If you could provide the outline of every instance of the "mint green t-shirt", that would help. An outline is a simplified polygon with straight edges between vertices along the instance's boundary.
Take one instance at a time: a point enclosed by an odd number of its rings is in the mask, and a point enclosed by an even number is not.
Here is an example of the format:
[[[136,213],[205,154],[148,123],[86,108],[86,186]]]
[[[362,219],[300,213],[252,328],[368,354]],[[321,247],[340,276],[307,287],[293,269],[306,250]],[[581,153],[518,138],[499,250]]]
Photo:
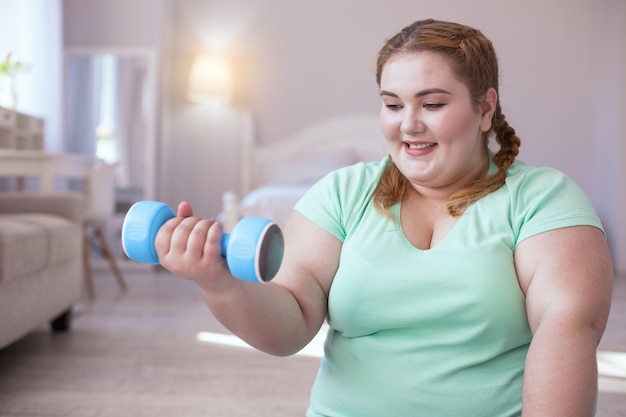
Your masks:
[[[470,206],[443,240],[429,250],[416,249],[405,237],[399,224],[400,203],[390,208],[396,223],[375,209],[371,196],[389,160],[377,162],[362,163],[333,172],[312,187],[296,206],[296,210],[343,242],[338,270],[330,290],[328,319],[330,327],[325,345],[325,354],[312,390],[307,416],[388,417],[504,417],[520,415],[524,363],[532,336],[527,319],[524,296],[516,278],[513,254],[517,244],[528,237],[552,229],[577,225],[602,227],[588,199],[573,181],[554,169],[533,167],[518,161],[509,170],[505,185]]]

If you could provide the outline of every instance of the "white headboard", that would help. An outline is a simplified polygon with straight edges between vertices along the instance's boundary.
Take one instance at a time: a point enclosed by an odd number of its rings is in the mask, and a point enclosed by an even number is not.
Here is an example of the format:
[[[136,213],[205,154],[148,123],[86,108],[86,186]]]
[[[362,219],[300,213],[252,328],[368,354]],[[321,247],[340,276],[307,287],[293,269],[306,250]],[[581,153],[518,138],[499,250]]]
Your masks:
[[[361,161],[370,161],[380,159],[387,154],[385,140],[380,129],[378,114],[352,114],[343,116],[326,119],[307,127],[282,140],[264,145],[254,143],[252,134],[251,139],[242,149],[241,192],[244,194],[259,186],[264,185],[281,173],[278,171],[288,172],[288,169],[304,165],[317,159],[326,161],[328,166],[335,164],[348,165]]]

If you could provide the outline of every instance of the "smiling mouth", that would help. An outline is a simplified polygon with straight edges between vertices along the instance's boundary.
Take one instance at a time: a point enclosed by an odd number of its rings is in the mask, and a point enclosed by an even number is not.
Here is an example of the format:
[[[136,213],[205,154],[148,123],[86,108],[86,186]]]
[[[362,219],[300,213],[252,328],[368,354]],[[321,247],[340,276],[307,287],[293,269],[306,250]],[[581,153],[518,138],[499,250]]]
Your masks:
[[[407,145],[408,149],[417,150],[425,150],[433,147],[436,146],[436,143],[426,143],[414,144],[408,143]]]

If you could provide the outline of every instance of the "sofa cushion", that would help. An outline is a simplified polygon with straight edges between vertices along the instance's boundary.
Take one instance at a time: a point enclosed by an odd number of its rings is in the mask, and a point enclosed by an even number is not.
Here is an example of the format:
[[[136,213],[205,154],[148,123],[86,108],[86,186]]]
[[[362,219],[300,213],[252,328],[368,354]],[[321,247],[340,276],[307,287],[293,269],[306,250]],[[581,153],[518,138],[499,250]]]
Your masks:
[[[79,225],[59,216],[36,213],[26,213],[22,214],[0,214],[0,282],[6,282],[24,275],[33,273],[55,264],[74,258],[80,250],[80,242],[77,242],[77,235],[76,231]]]

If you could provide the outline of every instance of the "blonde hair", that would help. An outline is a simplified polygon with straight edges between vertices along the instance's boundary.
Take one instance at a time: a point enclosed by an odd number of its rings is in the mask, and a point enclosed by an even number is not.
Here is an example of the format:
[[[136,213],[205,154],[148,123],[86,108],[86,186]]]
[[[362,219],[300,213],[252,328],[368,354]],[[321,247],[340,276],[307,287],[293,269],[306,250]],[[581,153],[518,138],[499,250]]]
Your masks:
[[[498,66],[496,54],[492,44],[480,31],[460,24],[429,19],[415,22],[388,40],[381,49],[378,55],[376,71],[376,80],[379,87],[383,68],[392,57],[401,54],[419,51],[427,51],[434,52],[445,56],[457,78],[466,84],[474,101],[478,104],[483,100],[488,89],[492,88],[498,93]],[[500,149],[494,154],[494,162],[498,169],[495,174],[477,180],[452,195],[445,205],[452,216],[460,216],[470,204],[501,187],[506,180],[506,170],[514,161],[519,152],[520,140],[515,131],[508,123],[502,111],[498,94],[495,112],[493,117],[491,129],[483,134],[486,152],[489,137],[493,132]],[[390,207],[401,200],[407,190],[408,181],[392,161],[381,177],[374,194],[374,202],[377,208],[387,214]]]

